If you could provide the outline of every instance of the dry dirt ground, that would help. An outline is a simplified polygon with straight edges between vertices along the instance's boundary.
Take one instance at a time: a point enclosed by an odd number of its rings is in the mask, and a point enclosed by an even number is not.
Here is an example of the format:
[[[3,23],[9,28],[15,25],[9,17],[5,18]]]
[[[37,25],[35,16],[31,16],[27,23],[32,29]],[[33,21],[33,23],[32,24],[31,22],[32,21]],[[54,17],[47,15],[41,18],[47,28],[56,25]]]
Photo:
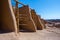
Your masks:
[[[21,32],[20,31],[19,36],[15,36],[14,33],[15,32],[8,33],[0,34],[0,40],[60,40],[60,29],[54,27],[52,28],[47,27],[47,29],[41,30],[37,30],[37,32]]]

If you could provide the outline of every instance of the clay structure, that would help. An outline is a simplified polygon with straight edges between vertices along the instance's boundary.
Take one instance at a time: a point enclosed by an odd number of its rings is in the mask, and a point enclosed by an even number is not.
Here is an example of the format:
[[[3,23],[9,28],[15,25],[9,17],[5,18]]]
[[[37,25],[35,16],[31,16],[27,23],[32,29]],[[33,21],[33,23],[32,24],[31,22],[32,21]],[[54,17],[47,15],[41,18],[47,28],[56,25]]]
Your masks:
[[[15,17],[14,13],[12,9],[11,0],[1,0],[0,3],[1,7],[0,5],[0,14],[1,12],[0,17],[0,32],[2,29],[2,32],[10,32],[14,31],[17,32],[17,26]]]
[[[36,29],[38,29],[42,30],[45,26],[46,23],[45,22],[41,17],[36,14],[35,10],[34,10],[28,7],[30,6],[26,5],[21,6],[23,7],[18,8],[18,4],[17,2],[16,7],[12,7],[11,2],[11,0],[1,0],[0,3],[1,7],[0,5],[0,14],[1,12],[0,17],[0,32],[14,32],[18,33],[21,29],[24,30],[35,32],[36,32]]]
[[[35,32],[36,31],[36,27],[34,22],[31,16],[31,10],[28,5],[25,5],[19,8],[19,18],[20,16],[19,21],[20,29],[22,29],[30,31],[34,31]]]
[[[32,18],[34,21],[37,28],[38,29],[42,30],[44,28],[43,24],[41,20],[41,16],[40,18],[36,13],[34,9],[31,9],[31,12]]]

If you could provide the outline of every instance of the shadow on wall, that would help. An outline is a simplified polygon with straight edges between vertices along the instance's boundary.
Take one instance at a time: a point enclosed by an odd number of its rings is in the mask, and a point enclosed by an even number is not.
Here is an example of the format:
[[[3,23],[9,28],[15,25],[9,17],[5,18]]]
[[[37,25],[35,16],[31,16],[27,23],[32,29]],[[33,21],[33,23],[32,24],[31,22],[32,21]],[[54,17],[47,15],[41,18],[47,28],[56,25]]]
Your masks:
[[[15,18],[14,13],[12,12],[13,10],[12,10],[12,7],[10,3],[11,1],[10,0],[2,0],[0,1],[0,12],[1,14],[0,14],[0,33],[7,33],[7,32],[12,32],[15,31],[15,26],[17,27],[16,24],[15,24],[16,20],[14,19]],[[13,18],[14,17],[14,18]]]

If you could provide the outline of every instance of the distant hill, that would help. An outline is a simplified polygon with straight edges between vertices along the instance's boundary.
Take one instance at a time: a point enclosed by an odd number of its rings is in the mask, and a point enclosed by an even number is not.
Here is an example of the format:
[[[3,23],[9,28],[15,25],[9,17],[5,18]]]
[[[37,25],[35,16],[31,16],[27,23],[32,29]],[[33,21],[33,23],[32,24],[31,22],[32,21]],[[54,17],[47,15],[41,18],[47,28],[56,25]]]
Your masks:
[[[60,19],[49,19],[45,21],[52,22],[60,22]]]
[[[50,19],[45,21],[47,21],[47,22],[53,26],[52,27],[60,28],[60,19]],[[52,25],[52,24],[53,24],[54,25]],[[49,26],[49,25],[48,24],[48,26]]]

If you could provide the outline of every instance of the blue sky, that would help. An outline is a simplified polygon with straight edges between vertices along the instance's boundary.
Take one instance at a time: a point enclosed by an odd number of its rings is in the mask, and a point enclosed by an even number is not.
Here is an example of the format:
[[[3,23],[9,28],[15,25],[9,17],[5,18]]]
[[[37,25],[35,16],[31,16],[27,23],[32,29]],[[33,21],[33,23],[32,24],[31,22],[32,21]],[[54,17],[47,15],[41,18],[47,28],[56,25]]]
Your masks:
[[[22,4],[29,5],[31,7],[29,8],[35,9],[36,12],[39,16],[40,14],[42,18],[47,19],[60,19],[60,0],[19,0],[17,1],[24,3]],[[15,2],[12,0],[12,5],[15,5]],[[19,6],[21,6],[20,4]]]

